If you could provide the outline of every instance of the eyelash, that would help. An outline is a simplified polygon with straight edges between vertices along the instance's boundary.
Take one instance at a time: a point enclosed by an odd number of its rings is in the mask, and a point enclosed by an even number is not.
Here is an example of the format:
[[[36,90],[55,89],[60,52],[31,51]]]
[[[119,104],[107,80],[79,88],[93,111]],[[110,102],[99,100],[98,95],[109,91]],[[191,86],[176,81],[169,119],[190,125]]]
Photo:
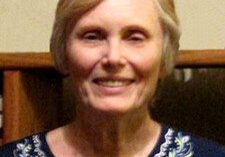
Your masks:
[[[144,35],[141,33],[133,33],[129,34],[127,38],[129,39],[127,40],[134,41],[138,41],[136,42],[141,41],[145,40],[145,35]]]
[[[87,32],[83,33],[82,38],[82,39],[87,40],[93,41],[96,40],[103,40],[104,38],[104,34],[102,32],[98,31],[89,31],[91,32]]]
[[[91,42],[100,41],[101,41],[107,38],[107,35],[103,32],[98,30],[94,30],[92,31],[93,30],[82,33],[79,35],[81,39],[86,40]],[[125,40],[133,42],[143,42],[147,37],[144,33],[137,31],[128,31],[130,32],[126,33],[125,34],[122,38]]]

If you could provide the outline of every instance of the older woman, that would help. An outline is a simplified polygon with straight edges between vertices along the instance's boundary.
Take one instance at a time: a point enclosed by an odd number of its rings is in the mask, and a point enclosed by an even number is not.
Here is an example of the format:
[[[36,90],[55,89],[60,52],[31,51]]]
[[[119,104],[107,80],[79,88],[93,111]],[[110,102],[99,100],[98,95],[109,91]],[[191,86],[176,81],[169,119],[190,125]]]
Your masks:
[[[37,134],[7,145],[1,149],[3,156],[25,157],[32,156],[50,157],[54,156],[59,157],[165,157],[189,157],[194,156],[205,157],[207,156],[224,157],[225,153],[214,144],[208,141],[194,137],[187,133],[163,126],[152,119],[148,111],[148,107],[152,103],[157,86],[158,81],[165,73],[169,73],[173,70],[174,56],[178,49],[179,34],[178,21],[175,12],[173,0],[60,0],[58,6],[56,14],[56,18],[51,41],[51,48],[57,67],[63,74],[68,75],[72,78],[72,85],[76,98],[76,117],[73,122],[60,128],[44,133]]]

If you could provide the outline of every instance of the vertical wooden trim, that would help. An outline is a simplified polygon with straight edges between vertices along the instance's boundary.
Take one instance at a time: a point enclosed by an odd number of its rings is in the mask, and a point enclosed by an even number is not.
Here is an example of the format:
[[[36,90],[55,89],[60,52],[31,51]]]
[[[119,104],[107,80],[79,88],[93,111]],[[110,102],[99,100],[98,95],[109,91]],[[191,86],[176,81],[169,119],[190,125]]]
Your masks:
[[[4,71],[3,90],[3,144],[13,141],[32,134],[42,131],[51,129],[59,126],[61,122],[62,112],[61,100],[62,98],[62,79],[55,73],[51,71],[31,70],[33,71]]]
[[[20,136],[19,129],[17,129],[21,127],[20,124],[19,115],[20,117],[21,111],[20,104],[21,102],[20,97],[21,99],[21,94],[22,90],[20,82],[21,82],[21,72],[17,71],[4,71],[3,76],[3,83],[4,81],[3,90],[3,140],[3,144],[8,142],[12,139],[14,139],[19,136]]]

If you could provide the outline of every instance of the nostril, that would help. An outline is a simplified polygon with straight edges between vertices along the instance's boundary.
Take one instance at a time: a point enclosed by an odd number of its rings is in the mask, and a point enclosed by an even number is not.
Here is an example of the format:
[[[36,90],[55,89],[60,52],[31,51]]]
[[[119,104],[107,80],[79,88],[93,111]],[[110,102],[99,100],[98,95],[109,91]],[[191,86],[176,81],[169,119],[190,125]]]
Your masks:
[[[117,72],[122,70],[125,65],[121,63],[117,62],[113,62],[109,61],[105,60],[107,61],[102,61],[105,63],[102,63],[102,66],[106,71],[111,72]]]
[[[125,66],[127,62],[125,58],[123,57],[119,57],[118,59],[114,59],[106,57],[102,58],[101,62],[103,66],[108,67],[121,67]]]

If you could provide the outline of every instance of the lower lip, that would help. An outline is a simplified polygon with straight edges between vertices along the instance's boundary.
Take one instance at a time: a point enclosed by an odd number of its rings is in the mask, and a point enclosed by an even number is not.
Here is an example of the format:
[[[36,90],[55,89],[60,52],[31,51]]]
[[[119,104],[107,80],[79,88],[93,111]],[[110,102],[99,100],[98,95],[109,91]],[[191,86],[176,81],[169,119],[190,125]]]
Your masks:
[[[121,86],[115,87],[110,87],[104,86],[94,83],[94,86],[97,91],[98,92],[105,95],[116,95],[121,94],[127,91],[129,87],[130,88],[132,84],[132,83],[128,85]]]

